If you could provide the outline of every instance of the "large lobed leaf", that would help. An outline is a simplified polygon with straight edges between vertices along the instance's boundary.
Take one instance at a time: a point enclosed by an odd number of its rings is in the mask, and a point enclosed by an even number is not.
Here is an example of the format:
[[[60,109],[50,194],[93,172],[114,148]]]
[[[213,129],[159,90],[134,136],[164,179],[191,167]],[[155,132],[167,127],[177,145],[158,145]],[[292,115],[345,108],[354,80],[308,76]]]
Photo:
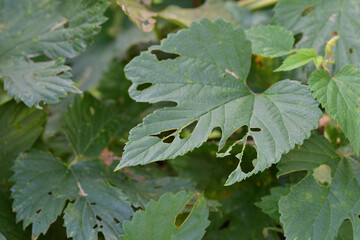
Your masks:
[[[166,193],[156,202],[152,200],[147,204],[144,211],[137,211],[134,215],[132,221],[125,221],[123,224],[125,234],[120,238],[123,240],[143,240],[145,235],[147,240],[181,240],[185,239],[190,240],[200,240],[204,236],[206,227],[211,223],[208,220],[209,211],[206,206],[206,200],[202,195],[198,196],[195,203],[190,210],[189,215],[179,224],[177,220],[180,214],[188,208],[189,202],[192,198],[193,194],[182,191],[175,195],[171,193]]]
[[[29,59],[43,55],[47,58],[55,60],[61,57],[74,57],[82,51],[90,41],[93,36],[99,32],[100,26],[106,19],[103,14],[107,6],[107,1],[86,0],[76,1],[70,1],[50,0],[46,1],[34,0],[26,1],[14,0],[5,0],[0,2],[0,20],[1,24],[0,35],[0,77],[4,78],[5,89],[9,95],[13,96],[17,99],[21,99],[26,105],[31,106],[35,105],[39,107],[39,102],[43,101],[46,103],[56,103],[68,93],[78,93],[80,92],[69,79],[69,74],[65,73],[70,69],[60,60],[56,62],[43,60],[39,62],[34,62]]]
[[[335,49],[335,72],[347,64],[356,64],[360,62],[360,33],[358,30],[360,26],[360,20],[358,16],[360,12],[360,2],[357,0],[319,0],[315,1],[311,0],[280,0],[275,8],[275,22],[285,27],[294,34],[301,33],[303,34],[302,38],[297,45],[299,47],[315,49],[318,54],[324,53],[324,49],[327,41],[331,39],[335,34],[340,36]]]
[[[306,240],[335,239],[344,220],[349,219],[352,224],[354,240],[360,239],[360,221],[359,217],[360,209],[360,180],[359,176],[360,168],[360,160],[356,157],[340,157],[335,151],[329,142],[323,136],[314,136],[304,142],[304,145],[292,151],[284,157],[278,166],[280,171],[279,174],[304,170],[308,172],[307,176],[298,183],[292,187],[290,192],[287,196],[283,196],[279,202],[280,219],[284,226],[285,236],[290,239]]]
[[[360,74],[360,70],[358,67],[351,65],[347,65],[340,70],[334,77],[331,77],[327,71],[319,70],[313,73],[309,81],[310,88],[314,96],[322,105],[331,116],[333,118],[338,122],[341,128],[350,141],[355,150],[359,155],[360,151]]]
[[[97,239],[98,232],[102,232],[106,239],[118,239],[122,231],[120,223],[124,220],[130,218],[133,213],[131,206],[126,197],[119,188],[114,187],[105,181],[110,172],[101,161],[95,160],[80,162],[70,167],[58,159],[49,154],[33,150],[17,159],[13,168],[15,173],[12,178],[15,183],[12,189],[13,209],[16,212],[18,221],[24,220],[24,228],[32,223],[32,233],[34,238],[38,237],[41,233],[45,234],[51,223],[55,221],[62,212],[68,199],[73,201],[66,206],[64,219],[67,232],[67,236],[74,239],[93,240]]]
[[[246,78],[249,72],[251,56],[251,45],[240,28],[234,29],[231,24],[219,19],[214,22],[205,19],[191,25],[190,30],[182,30],[177,35],[172,34],[158,46],[154,46],[131,61],[125,68],[126,75],[133,83],[129,90],[131,97],[140,102],[153,102],[167,101],[176,102],[177,106],[160,109],[149,115],[144,119],[143,123],[132,129],[123,157],[118,169],[122,167],[148,163],[171,158],[184,154],[203,144],[214,128],[219,127],[222,131],[222,135],[219,145],[219,150],[223,148],[226,141],[233,132],[243,126],[248,126],[248,130],[242,142],[246,142],[246,136],[252,136],[256,144],[258,152],[257,158],[254,162],[254,169],[248,173],[243,172],[239,165],[229,178],[226,184],[231,184],[267,168],[272,164],[278,162],[281,156],[310,136],[310,130],[317,128],[317,121],[320,117],[321,113],[308,88],[296,81],[286,80],[278,82],[261,94],[254,94],[246,85]],[[159,61],[156,56],[152,54],[153,49],[180,55],[175,59],[170,59]],[[197,120],[197,124],[191,135],[184,138],[180,136],[180,132],[187,126]],[[142,90],[143,83],[151,83],[150,87]],[[173,130],[163,138],[164,131]],[[231,147],[226,153],[220,155],[225,156],[229,154]]]

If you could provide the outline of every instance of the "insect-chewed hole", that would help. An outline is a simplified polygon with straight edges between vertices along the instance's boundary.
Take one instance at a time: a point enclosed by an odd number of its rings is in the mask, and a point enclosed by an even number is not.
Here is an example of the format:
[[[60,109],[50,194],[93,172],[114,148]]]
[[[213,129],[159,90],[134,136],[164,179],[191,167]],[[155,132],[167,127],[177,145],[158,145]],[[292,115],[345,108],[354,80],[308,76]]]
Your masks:
[[[257,153],[256,149],[252,146],[248,144],[247,146],[246,144],[244,151],[241,161],[240,165],[241,169],[244,173],[248,173],[252,171],[255,167],[254,161],[257,157]]]
[[[39,209],[35,212],[38,214],[43,210],[41,209]]]
[[[93,229],[96,229],[98,226],[98,224],[95,224],[93,227]]]
[[[52,196],[50,195],[54,194],[50,191],[48,193],[48,195]]]
[[[177,131],[177,129],[171,129],[163,131],[158,134],[151,135],[149,136],[158,137],[160,139],[165,140],[163,139],[167,138]]]
[[[248,131],[248,127],[246,126],[242,126],[236,130],[228,137],[224,146],[219,152],[221,153],[225,153],[234,143],[235,141],[239,141],[240,140],[245,136]]]
[[[349,48],[349,52],[350,54],[354,53],[354,49],[353,48]]]
[[[302,10],[301,15],[303,17],[307,16],[316,9],[315,8],[313,5],[309,5],[307,6]]]
[[[216,142],[220,141],[222,134],[222,129],[219,127],[215,127],[211,132],[211,133],[208,138],[209,143],[210,142],[214,142],[212,141]]]
[[[117,225],[118,224],[121,222],[117,219],[117,218],[113,218],[113,219]]]
[[[172,143],[175,139],[175,137],[174,136],[170,136],[164,139],[163,140],[164,143],[168,143],[168,144]]]
[[[187,202],[183,207],[182,209],[177,215],[175,219],[175,226],[178,228],[180,228],[182,224],[186,221],[187,217],[190,215],[194,208],[199,196],[198,194],[194,194]]]
[[[191,122],[183,128],[182,129],[179,134],[181,140],[182,139],[183,139],[191,136],[194,130],[198,123],[198,120],[195,120]]]
[[[151,53],[156,56],[159,61],[167,60],[171,59],[175,59],[179,57],[181,55],[174,53],[170,53],[160,50],[152,50]]]
[[[93,206],[98,204],[95,203],[97,202],[91,202],[90,205],[94,205]]]
[[[99,221],[102,221],[102,218],[100,216],[96,215],[96,219]]]
[[[142,83],[137,86],[136,90],[139,91],[143,91],[151,87],[153,84],[149,82],[144,82],[146,83]]]
[[[250,128],[250,131],[253,132],[260,132],[261,130],[262,129],[255,127]]]

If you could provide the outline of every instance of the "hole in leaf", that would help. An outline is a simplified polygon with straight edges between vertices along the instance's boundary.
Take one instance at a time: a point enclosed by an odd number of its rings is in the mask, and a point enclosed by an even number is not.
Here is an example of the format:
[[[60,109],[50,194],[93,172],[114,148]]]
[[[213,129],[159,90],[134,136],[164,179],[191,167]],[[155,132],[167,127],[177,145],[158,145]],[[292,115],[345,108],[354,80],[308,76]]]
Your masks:
[[[354,53],[354,49],[353,48],[349,48],[349,52],[350,54]]]
[[[96,215],[96,219],[99,221],[102,221],[102,218],[100,216]]]
[[[171,137],[168,137],[164,139],[163,140],[164,143],[168,143],[168,144],[172,143],[175,139],[175,137],[173,136],[169,136]]]
[[[148,82],[144,82],[146,83],[142,83],[137,86],[136,90],[139,91],[144,91],[146,89],[150,88],[152,85],[152,83]]]
[[[253,132],[260,132],[261,130],[262,129],[258,128],[254,127],[256,128],[250,128],[250,131]]]
[[[40,209],[35,212],[38,214],[43,210],[41,209]]]
[[[177,215],[175,219],[175,226],[178,228],[180,228],[182,224],[186,221],[187,218],[191,213],[193,209],[194,208],[199,196],[198,194],[194,194],[187,202],[183,207],[182,209]]]
[[[52,192],[50,191],[49,190],[48,195],[52,195]]]
[[[152,50],[151,53],[155,55],[159,61],[167,60],[171,59],[175,59],[181,55],[178,54],[165,52],[161,50]]]
[[[180,139],[184,139],[185,138],[190,137],[194,130],[197,125],[198,121],[199,120],[195,120],[191,122],[183,128],[182,129],[180,133],[179,132],[180,138]]]
[[[313,5],[309,5],[307,6],[302,10],[301,15],[303,17],[307,16],[316,9],[315,8]]]
[[[230,223],[230,220],[226,220],[220,227],[219,230],[225,229],[229,227]]]
[[[98,226],[96,223],[93,227],[93,229],[96,229]]]
[[[178,130],[176,129],[171,129],[163,131],[158,134],[151,135],[149,136],[158,137],[160,139],[164,139],[170,136]]]
[[[114,218],[115,223],[118,224],[121,222],[116,218]]]
[[[216,142],[220,141],[222,135],[222,131],[220,127],[215,127],[212,131],[208,138],[208,141],[216,141]]]
[[[64,28],[69,28],[70,24],[70,22],[68,21],[64,24]]]
[[[100,225],[100,229],[104,228],[103,227],[103,225]]]
[[[219,152],[221,153],[225,153],[231,146],[236,141],[238,141],[242,139],[248,131],[248,127],[246,125],[241,127],[236,130],[228,137],[224,146]]]
[[[303,37],[303,33],[301,32],[302,33],[298,33],[294,35],[294,39],[295,39],[294,45],[296,45]]]
[[[96,202],[92,202],[89,204],[93,205],[97,205]]]
[[[246,145],[244,151],[240,165],[241,169],[244,173],[247,173],[251,172],[254,168],[254,161],[257,157],[257,153],[256,149],[252,146],[250,145]]]

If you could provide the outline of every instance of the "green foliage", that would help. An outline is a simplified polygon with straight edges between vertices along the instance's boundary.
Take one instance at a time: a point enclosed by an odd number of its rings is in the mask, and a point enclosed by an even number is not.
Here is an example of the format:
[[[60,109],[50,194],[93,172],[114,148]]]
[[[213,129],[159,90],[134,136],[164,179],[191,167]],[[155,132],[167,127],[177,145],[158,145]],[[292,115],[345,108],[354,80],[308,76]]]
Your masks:
[[[4,77],[4,87],[8,94],[23,101],[29,107],[35,105],[40,108],[39,102],[56,103],[69,92],[76,93],[81,92],[73,84],[67,73],[69,69],[62,61],[57,59],[63,57],[74,57],[82,51],[100,29],[100,24],[107,20],[102,15],[107,6],[107,1],[83,0],[74,2],[70,1],[50,0],[52,1],[31,0],[24,3],[19,0],[2,0],[1,5],[0,20],[1,24],[0,33],[0,77]],[[36,61],[37,56],[44,56],[44,60]],[[53,59],[58,61],[47,61],[47,59]]]
[[[141,240],[145,236],[150,240],[156,240],[169,239],[174,240],[179,239],[200,240],[205,233],[205,229],[210,223],[207,219],[209,212],[206,206],[206,201],[202,195],[196,197],[195,202],[191,207],[189,202],[194,197],[193,194],[185,192],[180,192],[175,195],[170,193],[164,194],[157,202],[151,201],[147,204],[144,211],[139,211],[135,213],[131,222],[125,221],[123,224],[125,235],[120,238],[123,240]],[[182,220],[181,218],[182,214],[187,214],[186,219],[184,215]]]
[[[172,239],[237,240],[285,239],[298,240],[360,240],[360,157],[360,118],[359,21],[360,5],[358,0],[143,0],[86,0],[72,1],[50,0],[0,0],[0,240],[57,240],[61,239],[102,240]]]
[[[297,184],[291,188],[290,194],[281,198],[279,202],[279,208],[281,215],[280,220],[284,224],[285,236],[290,239],[334,239],[338,232],[341,225],[345,219],[349,219],[352,223],[354,239],[359,239],[360,233],[359,216],[360,183],[359,174],[360,168],[358,157],[342,157],[338,155],[327,140],[320,136],[314,136],[304,142],[303,146],[287,154],[279,165],[280,173],[304,170],[308,172],[307,176]]]
[[[292,48],[294,44],[294,38],[290,32],[281,27],[277,26],[259,26],[261,27],[252,28],[246,31],[246,37],[251,41],[252,45],[252,50],[253,54],[255,54],[267,57],[277,57],[281,56],[286,55],[292,52]]]
[[[337,120],[343,131],[350,141],[353,146],[355,151],[359,154],[360,152],[360,92],[357,90],[360,89],[360,71],[358,67],[351,65],[349,65],[344,67],[332,78],[327,71],[321,70],[314,72],[309,80],[309,85],[315,97],[332,117]]]
[[[161,46],[154,46],[147,52],[135,58],[125,69],[126,75],[133,83],[129,90],[130,95],[138,101],[158,102],[163,101],[172,101],[179,104],[175,107],[158,110],[144,118],[144,122],[132,130],[119,168],[152,162],[176,157],[202,145],[215,127],[221,127],[222,135],[219,145],[219,150],[223,148],[228,137],[237,129],[245,125],[249,128],[245,135],[244,139],[236,139],[245,143],[247,136],[252,136],[258,148],[258,157],[251,172],[247,173],[241,170],[240,164],[230,176],[226,184],[230,185],[264,169],[279,161],[281,156],[310,135],[310,130],[316,128],[320,113],[307,87],[301,85],[296,81],[285,80],[273,85],[261,95],[253,93],[246,85],[246,78],[249,70],[251,49],[250,44],[245,38],[245,34],[240,28],[234,29],[230,24],[220,20],[213,22],[203,20],[199,23],[194,23],[189,30],[185,30],[162,41]],[[178,54],[179,58],[160,61],[151,53],[154,49]],[[180,137],[181,130],[196,120],[197,124],[191,135],[185,138]],[[140,85],[151,82],[149,89],[137,90]],[[156,135],[169,130],[174,130],[162,138]],[[232,148],[231,146],[225,153],[218,156],[227,156]],[[192,40],[191,47],[185,44]],[[194,43],[195,36],[199,36]],[[238,156],[240,160],[242,152]],[[180,65],[184,67],[175,68]]]

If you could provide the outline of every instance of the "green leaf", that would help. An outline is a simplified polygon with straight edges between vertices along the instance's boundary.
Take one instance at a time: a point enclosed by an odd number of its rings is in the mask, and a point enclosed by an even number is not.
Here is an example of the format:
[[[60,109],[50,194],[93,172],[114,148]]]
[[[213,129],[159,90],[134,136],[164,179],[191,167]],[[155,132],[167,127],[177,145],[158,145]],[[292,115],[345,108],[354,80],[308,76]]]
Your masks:
[[[0,72],[4,77],[4,88],[10,96],[12,96],[16,99],[20,99],[29,107],[34,105],[38,108],[41,108],[40,103],[42,101],[51,104],[58,103],[60,99],[66,97],[68,92],[75,93],[81,93],[81,91],[73,85],[73,82],[69,78],[70,76],[68,72],[70,68],[64,64],[64,60],[60,59],[56,61],[40,62],[35,63],[27,61],[21,58],[16,58],[11,62],[1,65],[0,66]]]
[[[360,153],[360,91],[359,93],[360,85],[360,69],[355,66],[349,65],[344,67],[332,78],[326,71],[320,70],[313,73],[309,81],[310,88],[314,96],[326,110],[329,115],[336,120],[358,154]]]
[[[125,219],[129,219],[133,212],[132,208],[121,190],[110,185],[105,181],[111,170],[98,160],[79,162],[70,167],[58,159],[49,154],[33,150],[33,151],[23,155],[16,160],[13,169],[15,173],[12,178],[15,183],[12,189],[13,209],[16,212],[18,221],[24,220],[24,228],[32,223],[32,234],[35,239],[42,233],[46,233],[51,223],[55,221],[62,212],[68,200],[73,201],[66,206],[64,218],[68,236],[76,240],[80,239],[93,240],[97,239],[98,232],[102,232],[107,239],[118,239],[122,231],[120,223]]]
[[[158,17],[165,19],[178,25],[184,27],[189,27],[193,21],[198,21],[203,18],[207,18],[213,20],[217,19],[218,17],[222,17],[235,24],[236,22],[235,18],[230,13],[226,4],[221,0],[207,0],[202,6],[193,9],[189,8],[185,9],[177,6],[170,6],[162,11],[158,12],[152,11],[146,8],[145,6],[138,2],[133,0],[118,0],[117,3],[121,6],[123,10],[137,26],[141,29],[146,32],[152,31],[155,26],[157,16]]]
[[[297,52],[296,53],[287,57],[279,68],[276,69],[275,72],[282,71],[289,71],[300,67],[308,63],[313,60],[317,66],[319,60],[316,55],[316,51],[312,49],[298,49],[293,51]]]
[[[115,126],[114,120],[116,116],[113,110],[114,106],[103,104],[91,95],[86,93],[82,96],[77,96],[72,104],[68,107],[68,111],[62,115],[64,131],[74,151],[78,157],[93,157],[99,156],[108,143],[112,134],[112,131],[116,125]]]
[[[359,222],[360,202],[360,180],[359,176],[360,168],[360,159],[353,157],[340,157],[325,138],[321,136],[313,136],[300,147],[292,151],[283,158],[279,165],[280,174],[291,172],[304,170],[308,171],[307,176],[291,188],[289,195],[282,197],[279,202],[279,208],[281,215],[280,219],[284,226],[285,234],[286,238],[302,240],[313,239],[335,239],[344,220],[348,219],[352,222],[354,240],[360,239],[360,226]]]
[[[256,202],[255,205],[260,208],[261,208],[263,212],[270,216],[272,218],[277,221],[279,221],[280,217],[279,208],[278,203],[281,197],[287,195],[290,191],[290,185],[288,185],[284,187],[279,186],[277,187],[271,188],[270,193],[270,195],[264,196],[261,200],[260,202]]]
[[[188,203],[194,195],[183,191],[175,195],[171,193],[166,193],[156,202],[152,200],[146,205],[145,211],[140,210],[135,213],[131,222],[126,220],[123,224],[125,235],[120,238],[123,240],[143,240],[145,235],[148,240],[163,240],[167,239],[176,240],[184,239],[191,240],[200,240],[205,233],[205,229],[209,225],[208,216],[209,212],[206,206],[206,201],[204,197],[200,195],[191,209],[189,214],[184,221],[180,224],[176,221],[182,211],[186,208]]]
[[[292,48],[294,44],[294,38],[291,33],[282,27],[278,26],[261,26],[253,28],[246,31],[246,37],[250,40],[252,44],[253,54],[259,55],[267,57],[279,57],[288,54],[292,52]]]
[[[280,160],[280,156],[311,135],[309,131],[317,127],[317,120],[321,117],[321,113],[312,97],[308,87],[297,82],[288,80],[281,81],[273,85],[262,94],[254,94],[246,85],[245,81],[250,67],[251,53],[250,41],[246,40],[244,32],[239,28],[234,29],[231,24],[219,19],[214,22],[205,19],[197,23],[193,23],[189,30],[183,30],[176,34],[169,35],[160,46],[154,46],[148,51],[133,59],[125,68],[126,75],[133,83],[129,90],[131,97],[138,101],[151,103],[165,101],[177,102],[177,106],[160,109],[147,116],[141,124],[131,130],[129,140],[118,168],[174,158],[202,145],[215,128],[220,127],[222,131],[222,135],[219,145],[219,150],[224,147],[226,141],[233,132],[243,126],[249,126],[246,134],[253,137],[257,146],[258,152],[257,160],[254,161],[254,169],[247,173],[243,172],[239,165],[230,176],[226,184],[231,184],[269,167]],[[155,55],[150,52],[154,50],[179,54],[176,59],[158,61]],[[197,121],[196,127],[190,135],[184,138],[180,134],[185,127]],[[142,90],[141,87],[149,83],[150,87]],[[227,156],[232,148],[220,155]],[[240,141],[245,139],[236,139]]]
[[[22,100],[26,105],[31,106],[35,105],[40,108],[39,102],[43,101],[50,104],[59,102],[59,99],[65,97],[67,93],[80,93],[69,78],[71,76],[67,73],[70,68],[64,65],[63,61],[47,61],[48,58],[55,60],[62,57],[74,57],[80,53],[100,30],[100,24],[106,20],[103,13],[107,7],[107,1],[102,0],[98,1],[94,0],[69,1],[53,0],[48,1],[30,0],[25,3],[19,0],[10,1],[6,0],[1,2],[0,19],[1,24],[0,39],[0,76],[5,78],[4,84],[8,94]],[[34,63],[30,58],[35,58]]]
[[[348,64],[358,64],[360,61],[360,45],[358,29],[360,28],[360,19],[357,17],[360,13],[360,2],[355,0],[345,0],[341,1],[335,0],[320,0],[316,1],[310,0],[280,0],[275,8],[275,12],[274,21],[283,26],[294,34],[302,33],[303,36],[296,46],[299,48],[314,48],[319,55],[323,55],[326,43],[335,35],[341,36],[337,42],[334,53],[335,65],[335,73],[342,67]]]
[[[31,110],[22,104],[17,104],[13,101],[10,101],[0,106],[0,156],[0,180],[3,184],[10,175],[10,167],[18,154],[29,149],[42,132],[44,123],[47,115],[42,111],[32,108]]]

